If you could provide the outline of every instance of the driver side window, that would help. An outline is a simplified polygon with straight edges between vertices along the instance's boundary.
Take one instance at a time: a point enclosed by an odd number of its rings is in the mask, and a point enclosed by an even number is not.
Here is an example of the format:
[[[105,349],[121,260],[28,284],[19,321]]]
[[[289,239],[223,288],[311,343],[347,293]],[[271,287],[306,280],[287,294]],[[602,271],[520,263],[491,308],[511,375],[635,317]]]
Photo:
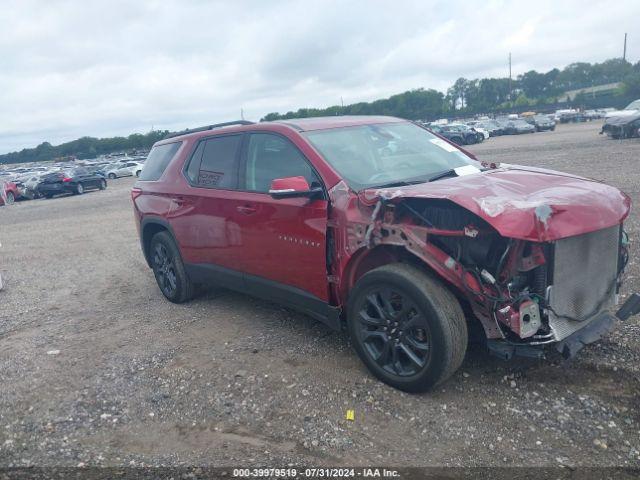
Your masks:
[[[301,176],[305,178],[310,186],[320,185],[319,179],[301,152],[288,140],[280,136],[266,133],[255,133],[250,135],[247,149],[245,177],[245,190],[267,193],[273,179],[297,176]]]

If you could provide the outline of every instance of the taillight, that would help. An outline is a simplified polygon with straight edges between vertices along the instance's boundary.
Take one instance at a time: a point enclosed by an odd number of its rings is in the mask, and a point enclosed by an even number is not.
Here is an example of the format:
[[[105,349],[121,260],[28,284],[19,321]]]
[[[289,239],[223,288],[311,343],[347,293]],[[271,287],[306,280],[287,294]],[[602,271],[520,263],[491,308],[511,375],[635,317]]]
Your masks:
[[[64,182],[71,182],[72,180],[72,178],[68,177],[63,177],[62,180]]]
[[[132,188],[131,193],[131,197],[134,202],[136,198],[137,198],[143,193],[141,189],[139,188]]]

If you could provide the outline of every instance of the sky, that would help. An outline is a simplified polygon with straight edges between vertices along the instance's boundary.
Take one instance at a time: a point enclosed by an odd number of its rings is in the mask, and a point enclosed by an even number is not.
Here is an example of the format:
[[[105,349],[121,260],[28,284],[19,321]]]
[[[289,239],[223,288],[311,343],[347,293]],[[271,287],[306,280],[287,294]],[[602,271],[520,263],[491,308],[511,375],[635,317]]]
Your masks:
[[[628,32],[627,60],[640,61],[640,0],[617,0],[615,4],[584,0],[485,0],[481,2],[410,0],[270,0],[266,1],[154,0],[56,1],[0,0],[0,154],[31,147],[45,141],[57,144],[84,136],[104,137],[160,129],[175,130],[238,119],[242,110],[246,119],[257,121],[268,112],[284,112],[304,107],[320,107],[374,100],[415,88],[433,88],[444,91],[458,78],[502,77],[508,75],[508,55],[511,51],[513,77],[532,69],[544,71],[578,61],[597,62],[622,55],[623,33]]]

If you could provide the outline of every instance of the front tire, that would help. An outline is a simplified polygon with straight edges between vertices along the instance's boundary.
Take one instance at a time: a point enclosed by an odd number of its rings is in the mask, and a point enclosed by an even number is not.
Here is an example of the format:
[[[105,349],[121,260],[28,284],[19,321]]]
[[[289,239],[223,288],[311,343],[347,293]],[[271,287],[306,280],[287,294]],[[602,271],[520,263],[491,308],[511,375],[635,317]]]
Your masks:
[[[5,204],[8,205],[13,205],[15,201],[15,197],[13,193],[14,192],[7,192],[6,195],[6,199]]]
[[[194,294],[194,286],[186,272],[177,246],[171,235],[167,231],[156,233],[151,241],[149,257],[150,256],[154,274],[159,287],[164,296],[170,301],[174,303],[183,303],[193,298]]]
[[[455,296],[438,281],[415,267],[398,263],[386,265],[368,272],[356,284],[349,296],[347,321],[349,333],[356,352],[374,376],[393,387],[409,392],[422,392],[430,389],[447,379],[458,369],[464,358],[468,340],[467,324],[463,311]]]
[[[105,190],[107,188],[107,184],[106,180],[102,179],[101,178],[99,185],[99,189],[101,190]]]
[[[114,173],[110,173],[109,175],[108,173],[108,178],[112,180],[115,179],[116,179],[116,175]]]

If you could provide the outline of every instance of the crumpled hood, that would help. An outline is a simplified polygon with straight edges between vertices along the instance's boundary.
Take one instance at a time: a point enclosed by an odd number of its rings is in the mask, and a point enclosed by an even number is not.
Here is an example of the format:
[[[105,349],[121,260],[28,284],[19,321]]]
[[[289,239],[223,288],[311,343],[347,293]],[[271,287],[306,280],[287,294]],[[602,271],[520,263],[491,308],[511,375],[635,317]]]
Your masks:
[[[534,241],[551,241],[603,229],[620,223],[628,215],[631,203],[629,197],[616,188],[595,181],[550,170],[501,164],[500,168],[475,174],[439,180],[435,182],[402,187],[365,190],[360,198],[369,203],[379,197],[388,199],[417,198],[447,199],[478,215],[505,237]]]

